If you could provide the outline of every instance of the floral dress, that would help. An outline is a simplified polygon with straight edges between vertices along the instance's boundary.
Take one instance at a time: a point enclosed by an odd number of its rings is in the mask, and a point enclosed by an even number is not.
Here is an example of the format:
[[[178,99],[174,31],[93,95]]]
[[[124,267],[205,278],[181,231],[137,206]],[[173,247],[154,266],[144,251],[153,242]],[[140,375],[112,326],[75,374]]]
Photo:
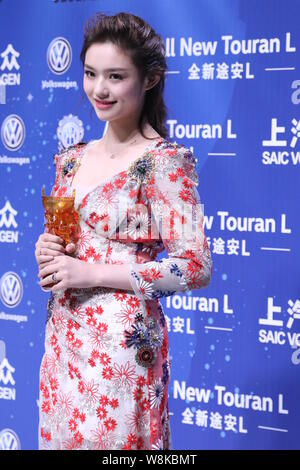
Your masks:
[[[171,450],[171,441],[168,402],[168,387],[170,376],[170,366],[167,323],[159,299],[173,294],[207,286],[210,280],[212,268],[210,249],[203,231],[203,213],[201,209],[194,155],[188,148],[160,137],[152,141],[143,154],[132,163],[126,171],[122,171],[104,181],[77,200],[77,209],[80,215],[80,232],[73,256],[88,263],[128,264],[132,289],[128,291],[100,286],[91,288],[70,288],[51,293],[48,301],[45,334],[45,351],[40,368],[39,424],[39,449],[134,450]],[[73,178],[87,149],[94,141],[79,143],[55,155],[56,177],[51,196],[71,196]],[[193,209],[195,223],[193,232],[181,233],[188,223],[183,204]],[[158,254],[165,249],[169,257],[155,261]]]

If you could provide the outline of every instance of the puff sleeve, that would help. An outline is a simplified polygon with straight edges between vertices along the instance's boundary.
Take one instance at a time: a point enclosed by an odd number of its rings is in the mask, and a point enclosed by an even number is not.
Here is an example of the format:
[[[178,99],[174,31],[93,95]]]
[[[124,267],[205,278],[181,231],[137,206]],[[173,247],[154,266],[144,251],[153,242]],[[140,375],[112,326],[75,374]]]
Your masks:
[[[203,211],[198,190],[198,177],[195,167],[195,158],[191,150],[182,145],[172,144],[172,148],[155,159],[155,166],[152,178],[145,188],[151,208],[151,213],[168,257],[157,261],[151,261],[143,263],[130,263],[130,282],[137,297],[141,300],[145,300],[170,296],[176,292],[182,292],[206,287],[210,282],[212,270],[211,254],[204,231],[203,222]]]

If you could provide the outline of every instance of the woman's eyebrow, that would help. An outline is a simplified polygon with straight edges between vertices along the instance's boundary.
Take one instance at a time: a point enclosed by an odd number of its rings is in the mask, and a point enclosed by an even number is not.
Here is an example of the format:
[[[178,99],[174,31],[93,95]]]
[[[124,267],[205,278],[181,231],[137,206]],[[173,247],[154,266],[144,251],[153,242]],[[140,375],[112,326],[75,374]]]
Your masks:
[[[112,68],[104,69],[104,71],[117,71],[115,70],[122,71],[126,71],[130,69],[123,68],[119,68],[116,67]],[[96,71],[96,69],[95,69],[91,66],[87,64],[85,64],[85,67],[90,68],[92,70]]]

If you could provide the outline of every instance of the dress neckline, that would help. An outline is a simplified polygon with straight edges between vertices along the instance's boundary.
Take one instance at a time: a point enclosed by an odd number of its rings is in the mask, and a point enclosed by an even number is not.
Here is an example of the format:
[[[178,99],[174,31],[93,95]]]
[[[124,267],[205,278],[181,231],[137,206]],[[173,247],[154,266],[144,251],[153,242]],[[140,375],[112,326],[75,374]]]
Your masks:
[[[144,158],[147,154],[157,143],[165,141],[163,137],[160,136],[153,139],[151,143],[146,147],[142,154],[131,162],[126,169],[120,171],[107,178],[93,188],[90,186],[83,186],[79,187],[79,192],[82,188],[86,189],[91,188],[81,199],[78,205],[78,211],[82,204],[84,199],[106,184],[112,181],[118,176],[122,174],[127,174],[132,166],[136,164],[136,162]],[[72,182],[73,184],[74,177],[78,170],[81,164],[82,159],[86,153],[89,147],[94,143],[99,141],[101,139],[93,139],[87,143],[79,154],[77,158],[78,164],[75,172],[73,172],[70,184],[71,191],[73,194]]]

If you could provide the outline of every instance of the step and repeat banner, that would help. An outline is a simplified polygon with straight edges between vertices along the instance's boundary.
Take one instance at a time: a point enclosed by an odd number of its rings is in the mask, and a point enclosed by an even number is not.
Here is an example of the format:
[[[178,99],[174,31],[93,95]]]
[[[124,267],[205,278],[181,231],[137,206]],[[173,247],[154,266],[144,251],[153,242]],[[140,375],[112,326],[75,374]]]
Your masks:
[[[200,197],[204,206],[205,228],[213,259],[212,281],[207,288],[161,299],[169,329],[171,370],[169,397],[173,449],[299,449],[300,296],[299,204],[300,200],[300,145],[299,0],[157,0],[147,1],[53,0],[0,0],[0,176],[0,449],[38,449],[39,368],[43,354],[47,302],[50,295],[39,288],[34,252],[37,239],[44,230],[41,187],[49,194],[55,179],[53,156],[62,147],[82,140],[86,141],[103,136],[105,122],[99,121],[86,97],[82,86],[83,72],[79,57],[83,39],[83,22],[98,10],[110,15],[123,11],[133,13],[147,20],[164,39],[168,66],[165,95],[168,111],[168,139],[189,146],[196,155]],[[72,131],[73,141],[67,141]]]

